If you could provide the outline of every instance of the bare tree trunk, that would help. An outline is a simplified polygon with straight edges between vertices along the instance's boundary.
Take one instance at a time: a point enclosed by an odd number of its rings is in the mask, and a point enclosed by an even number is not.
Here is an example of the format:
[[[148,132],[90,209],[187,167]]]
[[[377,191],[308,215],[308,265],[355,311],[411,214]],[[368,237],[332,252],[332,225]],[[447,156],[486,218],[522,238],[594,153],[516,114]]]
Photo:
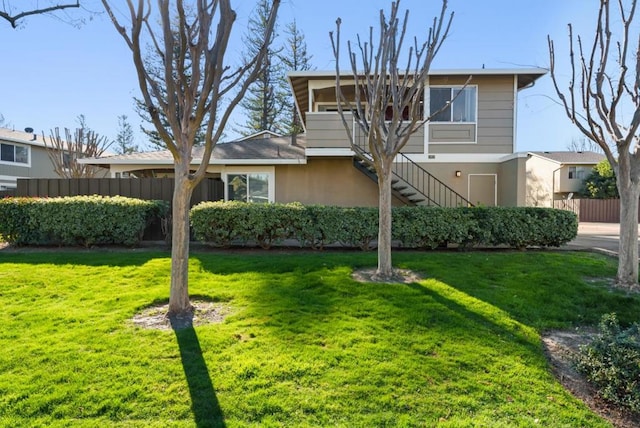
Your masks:
[[[381,169],[384,171],[378,171],[379,207],[379,221],[378,244],[378,268],[375,276],[381,279],[388,279],[393,276],[392,257],[391,253],[392,227],[392,211],[391,170],[390,162],[386,162]]]
[[[189,313],[193,310],[189,299],[188,284],[189,244],[190,244],[189,207],[193,189],[192,182],[188,179],[189,171],[188,161],[182,160],[175,165],[175,185],[172,202],[172,261],[170,295],[168,316],[181,316]]]
[[[620,233],[618,269],[616,278],[616,282],[620,287],[628,289],[639,289],[638,282],[638,221],[640,190],[640,182],[634,178],[632,181],[628,156],[621,155],[617,175],[620,198]]]

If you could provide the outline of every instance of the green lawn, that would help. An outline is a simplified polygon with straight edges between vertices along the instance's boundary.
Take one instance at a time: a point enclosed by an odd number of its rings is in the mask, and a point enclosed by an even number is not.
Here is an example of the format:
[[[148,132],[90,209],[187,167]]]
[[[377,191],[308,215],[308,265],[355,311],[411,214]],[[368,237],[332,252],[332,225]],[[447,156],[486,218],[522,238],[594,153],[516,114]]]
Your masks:
[[[607,290],[606,278],[615,275],[615,260],[588,253],[552,252],[424,253],[399,251],[393,260],[397,266],[418,271],[428,278],[412,285],[356,283],[349,276],[354,268],[375,265],[374,253],[338,252],[192,253],[190,294],[229,305],[232,312],[223,323],[177,332],[143,330],[129,321],[138,310],[167,299],[170,261],[166,252],[126,251],[0,252],[0,426],[120,426],[124,427],[217,426],[333,426],[356,427],[390,426],[595,427],[608,425],[570,395],[554,379],[543,356],[539,333],[545,329],[597,323],[602,314],[615,310],[623,323],[639,319],[640,299]]]

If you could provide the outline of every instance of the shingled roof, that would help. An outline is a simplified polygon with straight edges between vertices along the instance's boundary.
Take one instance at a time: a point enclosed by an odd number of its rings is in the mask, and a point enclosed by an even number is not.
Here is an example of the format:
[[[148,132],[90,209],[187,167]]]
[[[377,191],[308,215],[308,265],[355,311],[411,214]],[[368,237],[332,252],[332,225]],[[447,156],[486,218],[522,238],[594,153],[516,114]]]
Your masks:
[[[606,159],[605,155],[591,151],[538,151],[534,152],[529,152],[530,154],[545,158],[560,164],[596,164],[605,159]]]
[[[302,163],[306,159],[304,150],[305,140],[303,135],[297,135],[294,142],[292,136],[250,139],[216,144],[211,157],[210,162],[214,164],[223,164],[231,161],[253,163],[259,162],[264,163],[276,162],[291,163]],[[173,158],[169,150],[143,152],[121,155],[110,156],[92,159],[82,159],[81,162],[92,164],[147,164],[151,163],[164,164],[173,164]],[[192,154],[194,163],[200,163],[204,151],[204,147],[194,147]]]

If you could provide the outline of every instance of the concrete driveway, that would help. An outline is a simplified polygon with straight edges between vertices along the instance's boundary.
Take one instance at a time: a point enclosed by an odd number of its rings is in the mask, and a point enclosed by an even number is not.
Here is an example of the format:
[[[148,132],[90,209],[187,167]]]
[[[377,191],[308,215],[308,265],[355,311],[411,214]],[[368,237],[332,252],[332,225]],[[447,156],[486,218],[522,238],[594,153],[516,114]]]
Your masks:
[[[582,249],[588,248],[593,249],[614,255],[618,255],[620,225],[616,223],[594,223],[582,222],[579,224],[578,237],[565,246],[569,248]]]

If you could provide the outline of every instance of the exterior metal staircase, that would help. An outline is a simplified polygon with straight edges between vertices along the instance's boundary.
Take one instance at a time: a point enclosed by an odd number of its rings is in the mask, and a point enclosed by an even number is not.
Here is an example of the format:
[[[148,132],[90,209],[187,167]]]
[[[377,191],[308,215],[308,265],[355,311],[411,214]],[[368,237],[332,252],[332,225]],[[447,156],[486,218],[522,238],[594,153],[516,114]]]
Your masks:
[[[399,153],[394,164],[392,184],[392,192],[397,198],[410,205],[422,205],[447,207],[474,206],[468,200],[407,157],[406,155]],[[377,183],[377,175],[372,164],[372,155],[366,151],[362,145],[351,147],[355,154],[353,161],[355,167]]]

